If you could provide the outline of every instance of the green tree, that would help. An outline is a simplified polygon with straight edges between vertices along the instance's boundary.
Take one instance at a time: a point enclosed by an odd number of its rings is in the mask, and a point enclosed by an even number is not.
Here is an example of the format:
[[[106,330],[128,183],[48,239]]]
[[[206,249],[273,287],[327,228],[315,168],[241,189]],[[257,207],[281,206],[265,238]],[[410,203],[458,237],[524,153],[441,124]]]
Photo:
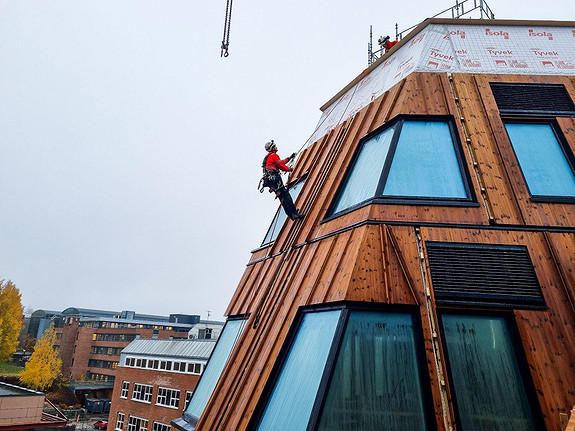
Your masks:
[[[18,343],[18,338],[22,329],[23,323],[23,307],[21,303],[21,294],[12,281],[8,281],[0,280],[0,362],[6,362],[16,350]]]
[[[21,382],[31,389],[42,391],[51,386],[61,373],[61,366],[62,362],[54,346],[56,339],[56,332],[54,328],[54,324],[51,324],[38,341],[35,346],[34,352],[26,363],[24,371],[20,375]]]

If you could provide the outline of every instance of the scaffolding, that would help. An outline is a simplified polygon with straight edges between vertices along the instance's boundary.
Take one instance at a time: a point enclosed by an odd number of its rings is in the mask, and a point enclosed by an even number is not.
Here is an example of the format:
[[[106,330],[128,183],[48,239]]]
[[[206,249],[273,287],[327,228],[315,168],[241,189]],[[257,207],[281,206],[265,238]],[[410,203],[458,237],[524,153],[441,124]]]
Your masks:
[[[485,0],[464,0],[462,1],[456,0],[456,4],[453,6],[440,12],[431,18],[451,16],[451,18],[458,19],[467,16],[473,12],[477,11],[479,19],[493,19],[496,17]],[[370,37],[368,45],[368,67],[372,64],[385,53],[385,48],[381,47],[374,51],[373,48],[373,41],[372,26],[370,26]],[[400,32],[398,30],[398,25],[396,22],[395,27],[395,40],[400,41],[403,37],[403,36],[415,28],[418,24],[412,26]]]

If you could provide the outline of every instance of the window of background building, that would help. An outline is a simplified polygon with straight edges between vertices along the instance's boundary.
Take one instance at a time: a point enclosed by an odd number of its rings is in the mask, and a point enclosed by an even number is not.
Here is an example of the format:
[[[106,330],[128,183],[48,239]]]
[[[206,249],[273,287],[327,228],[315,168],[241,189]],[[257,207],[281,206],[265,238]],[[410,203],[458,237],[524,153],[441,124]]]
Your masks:
[[[133,386],[132,400],[134,400],[147,403],[151,403],[152,397],[153,386],[138,383],[134,383]]]
[[[518,161],[532,199],[537,201],[562,200],[575,201],[575,180],[573,160],[573,155],[568,148],[554,122],[515,122],[506,121],[505,126],[512,146]]]
[[[333,214],[377,198],[383,202],[400,203],[415,203],[462,204],[472,202],[473,198],[465,168],[464,161],[453,122],[449,119],[428,117],[423,119],[408,117],[401,118],[391,125],[372,133],[362,141],[331,210]]]
[[[126,399],[128,398],[129,390],[129,381],[123,381],[121,391],[120,398],[124,398]]]
[[[124,413],[120,412],[118,412],[117,416],[116,427],[115,425],[115,430],[122,431],[124,423],[124,417],[125,417]]]
[[[526,385],[531,382],[523,377],[528,371],[522,372],[521,364],[513,345],[516,341],[517,336],[511,332],[508,320],[500,316],[452,314],[446,312],[440,315],[444,342],[446,347],[448,370],[454,391],[454,404],[460,428],[464,430],[498,430],[515,429],[525,431],[546,429],[534,410],[535,401],[533,388]]]
[[[153,425],[153,431],[170,431],[171,427],[170,425],[165,424],[157,422],[154,422]]]
[[[193,420],[198,421],[214,389],[221,374],[236,343],[239,339],[243,331],[246,319],[228,319],[212,353],[194,392],[186,412]]]
[[[188,373],[195,374],[201,374],[201,369],[202,365],[198,363],[189,363],[188,366],[188,370],[187,368]]]
[[[160,387],[158,388],[156,404],[162,406],[174,408],[178,408],[179,406],[180,391],[175,389]]]
[[[86,374],[86,379],[91,380],[96,380],[101,381],[112,382],[115,380],[115,376],[98,373],[92,373],[91,371],[87,371]]]
[[[148,420],[134,416],[129,415],[128,427],[128,431],[147,431],[148,429]]]
[[[186,391],[185,398],[185,402],[183,410],[185,411],[187,408],[190,402],[193,395],[193,391]]]

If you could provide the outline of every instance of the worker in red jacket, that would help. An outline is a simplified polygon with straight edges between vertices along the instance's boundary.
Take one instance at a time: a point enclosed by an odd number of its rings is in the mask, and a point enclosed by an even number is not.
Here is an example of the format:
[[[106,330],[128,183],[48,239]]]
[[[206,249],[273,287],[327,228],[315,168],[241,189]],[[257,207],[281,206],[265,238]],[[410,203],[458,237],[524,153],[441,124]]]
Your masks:
[[[390,36],[387,36],[383,37],[383,36],[378,39],[378,43],[382,49],[385,49],[385,53],[387,53],[394,45],[398,43],[398,40],[390,41]]]
[[[265,144],[265,149],[268,153],[264,159],[262,165],[264,175],[263,180],[263,186],[268,187],[270,192],[275,192],[276,196],[280,199],[281,204],[286,214],[291,220],[295,220],[303,218],[305,214],[300,214],[296,208],[290,195],[281,178],[280,171],[289,172],[293,170],[285,164],[296,157],[296,153],[285,159],[281,160],[277,153],[277,147],[273,140]]]

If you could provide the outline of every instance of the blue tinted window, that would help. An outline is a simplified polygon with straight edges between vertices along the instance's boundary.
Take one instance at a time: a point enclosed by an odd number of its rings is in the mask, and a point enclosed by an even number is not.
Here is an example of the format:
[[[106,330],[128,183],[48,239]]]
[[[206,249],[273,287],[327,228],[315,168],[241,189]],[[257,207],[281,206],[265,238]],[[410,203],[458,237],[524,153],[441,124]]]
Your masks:
[[[244,328],[245,320],[228,320],[220,336],[198,384],[195,390],[192,398],[185,412],[191,414],[194,418],[199,419],[207,403],[228,360],[230,353]]]
[[[446,201],[450,200],[463,201],[470,201],[471,197],[465,178],[456,142],[449,121],[399,120],[397,123],[368,139],[363,143],[341,189],[337,202],[332,209],[333,214],[373,198],[421,200]]]
[[[293,431],[306,430],[332,343],[341,310],[324,312],[305,313],[297,334],[263,414],[257,429],[271,431]]]
[[[525,124],[509,123],[505,126],[528,187],[532,196],[565,197],[575,197],[575,177],[572,169],[563,151],[551,124]]]
[[[344,188],[341,193],[337,204],[333,212],[337,212],[350,207],[374,196],[376,191],[396,126],[387,129],[365,142],[350,173]]]
[[[467,194],[465,188],[449,126],[447,122],[407,121],[403,125],[391,166],[383,192],[383,196],[399,196],[445,198],[466,198]]]
[[[270,227],[267,232],[263,242],[262,246],[270,243],[274,241],[277,237],[281,228],[285,222],[287,217],[280,204],[280,208],[278,209]],[[293,201],[295,203],[298,196],[306,180],[302,180],[297,183],[291,187],[289,191]]]
[[[444,336],[460,422],[462,430],[516,430],[529,431],[538,429],[533,418],[515,353],[512,344],[508,327],[503,317],[451,315],[442,315]]]
[[[426,419],[416,344],[414,335],[413,318],[408,314],[372,312],[352,312],[345,333],[319,425],[318,431],[385,431],[428,430]]]

